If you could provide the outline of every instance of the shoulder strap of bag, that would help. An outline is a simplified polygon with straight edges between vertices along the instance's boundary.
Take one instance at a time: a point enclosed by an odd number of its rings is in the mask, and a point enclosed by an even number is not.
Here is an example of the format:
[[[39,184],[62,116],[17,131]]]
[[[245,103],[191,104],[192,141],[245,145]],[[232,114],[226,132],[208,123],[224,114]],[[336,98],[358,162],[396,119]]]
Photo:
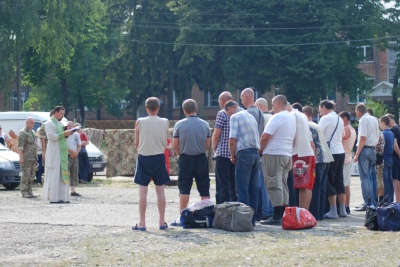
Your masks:
[[[331,140],[332,140],[335,133],[337,129],[339,121],[339,117],[338,115],[338,120],[335,128],[333,132],[329,142],[331,142]]]

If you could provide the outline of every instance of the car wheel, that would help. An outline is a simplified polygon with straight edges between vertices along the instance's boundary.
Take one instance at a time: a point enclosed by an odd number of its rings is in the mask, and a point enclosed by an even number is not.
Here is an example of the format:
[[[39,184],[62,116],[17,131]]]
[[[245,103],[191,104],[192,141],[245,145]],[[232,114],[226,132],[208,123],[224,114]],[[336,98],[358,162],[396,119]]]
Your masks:
[[[8,190],[12,190],[17,188],[20,184],[21,183],[6,183],[2,185]]]
[[[93,178],[93,172],[89,172],[88,175],[88,182],[91,182]]]

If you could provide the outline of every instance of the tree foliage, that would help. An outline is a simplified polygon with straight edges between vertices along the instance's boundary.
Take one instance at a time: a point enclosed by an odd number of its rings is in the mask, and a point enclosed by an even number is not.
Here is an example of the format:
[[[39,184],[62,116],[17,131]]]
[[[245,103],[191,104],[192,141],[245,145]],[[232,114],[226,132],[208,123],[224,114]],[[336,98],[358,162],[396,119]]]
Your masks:
[[[354,97],[358,89],[366,88],[365,76],[358,67],[361,60],[358,47],[365,45],[386,47],[399,36],[399,2],[392,8],[385,7],[380,0],[273,0],[269,1],[253,0],[242,1],[236,0],[213,1],[183,0],[87,0],[75,1],[53,0],[0,0],[0,87],[5,88],[5,81],[17,72],[20,58],[23,81],[34,88],[24,108],[47,109],[60,102],[70,111],[75,108],[80,110],[83,118],[85,108],[98,110],[105,109],[116,117],[121,116],[120,101],[126,99],[132,118],[136,118],[138,106],[149,96],[167,95],[168,114],[161,114],[171,118],[173,93],[181,101],[189,97],[193,83],[215,96],[224,90],[234,91],[253,86],[260,94],[270,89],[272,85],[278,86],[289,99],[310,104],[337,91]],[[395,86],[394,95],[398,92]]]

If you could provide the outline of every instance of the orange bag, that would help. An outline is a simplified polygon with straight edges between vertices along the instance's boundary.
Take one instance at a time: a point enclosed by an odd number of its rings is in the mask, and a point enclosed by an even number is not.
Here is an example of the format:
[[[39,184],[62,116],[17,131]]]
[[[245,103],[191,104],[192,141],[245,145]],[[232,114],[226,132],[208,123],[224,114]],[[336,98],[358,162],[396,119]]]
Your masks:
[[[286,207],[285,210],[282,221],[282,226],[283,230],[297,230],[302,229],[311,228],[317,225],[317,222],[314,216],[307,210],[303,208],[295,207]]]

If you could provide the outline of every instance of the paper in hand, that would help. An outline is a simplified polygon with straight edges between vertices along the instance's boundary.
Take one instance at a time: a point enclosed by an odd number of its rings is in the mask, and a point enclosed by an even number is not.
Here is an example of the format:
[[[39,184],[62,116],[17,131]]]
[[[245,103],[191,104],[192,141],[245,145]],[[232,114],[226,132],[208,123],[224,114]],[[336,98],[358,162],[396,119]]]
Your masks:
[[[75,127],[71,129],[68,131],[75,132],[81,128],[79,127]]]

